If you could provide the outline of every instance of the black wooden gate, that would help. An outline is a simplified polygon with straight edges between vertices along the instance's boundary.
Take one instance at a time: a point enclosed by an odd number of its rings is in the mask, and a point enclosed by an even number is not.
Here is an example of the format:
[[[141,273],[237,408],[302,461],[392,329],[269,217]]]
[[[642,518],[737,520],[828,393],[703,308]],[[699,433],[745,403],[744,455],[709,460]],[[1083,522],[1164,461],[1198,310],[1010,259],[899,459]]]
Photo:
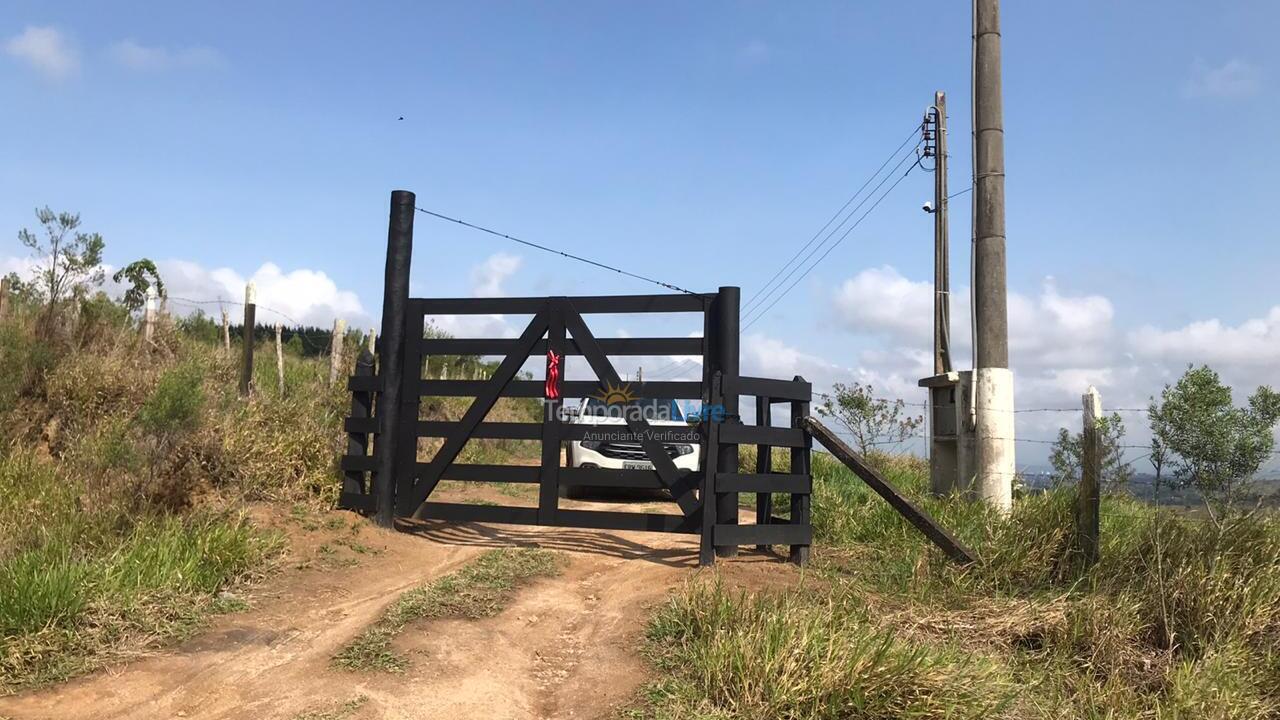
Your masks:
[[[803,424],[811,396],[811,386],[800,377],[785,381],[741,376],[738,371],[738,288],[723,287],[717,293],[573,297],[436,299],[408,297],[414,194],[397,190],[392,196],[379,372],[374,375],[372,357],[362,357],[349,384],[353,397],[340,506],[376,514],[380,523],[392,527],[397,518],[504,523],[700,534],[700,563],[710,564],[716,555],[734,555],[739,545],[790,545],[792,560],[805,563],[811,539],[809,454],[812,440]],[[566,421],[561,411],[565,398],[583,398],[624,386],[629,392],[620,409],[625,422],[624,440],[638,446],[652,469],[563,468],[561,446],[601,430],[598,426]],[[596,338],[584,317],[604,313],[700,313],[702,337]],[[662,490],[679,508],[678,514],[600,511],[560,508],[561,485]],[[441,480],[538,484],[538,507],[507,507],[436,502],[429,498]],[[428,338],[423,335],[427,316],[472,314],[532,315],[519,338]],[[701,355],[703,374],[699,381],[623,383],[609,356]],[[470,438],[541,441],[540,466],[467,464],[455,461]],[[700,420],[686,429],[659,428],[626,407],[647,398],[702,401]],[[424,379],[423,363],[437,355],[480,355],[504,357],[488,379]],[[485,422],[499,397],[542,398],[542,422]],[[460,421],[421,421],[422,397],[474,397]],[[678,470],[666,448],[673,431],[701,446],[701,468],[691,472]],[[565,357],[582,356],[597,379],[565,380]],[[756,493],[757,524],[738,524],[739,494]],[[738,445],[757,445],[757,462],[753,472],[739,471]],[[741,395],[756,397],[755,425],[743,424],[739,411]],[[547,359],[542,379],[519,377],[530,357]],[[773,447],[790,448],[788,471],[778,472],[771,466]],[[419,458],[419,437],[442,438],[435,455]],[[772,493],[790,494],[787,517],[773,514]],[[779,403],[789,405],[788,425],[774,425],[773,408]]]

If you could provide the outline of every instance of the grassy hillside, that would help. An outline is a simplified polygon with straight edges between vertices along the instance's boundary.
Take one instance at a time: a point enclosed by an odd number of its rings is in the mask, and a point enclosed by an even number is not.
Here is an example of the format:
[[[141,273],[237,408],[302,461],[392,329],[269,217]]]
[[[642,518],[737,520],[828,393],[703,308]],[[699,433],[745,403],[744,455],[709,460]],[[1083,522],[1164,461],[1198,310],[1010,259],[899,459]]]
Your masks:
[[[328,387],[329,362],[296,336],[285,348],[283,393],[277,383],[274,347],[264,336],[257,349],[252,402],[238,396],[241,350],[236,339],[229,353],[221,349],[219,328],[205,316],[161,320],[151,344],[144,344],[133,317],[102,295],[60,309],[54,332],[41,330],[40,309],[14,298],[0,324],[0,613],[0,693],[71,676],[118,657],[166,643],[191,631],[211,612],[236,606],[225,589],[260,572],[284,547],[279,537],[254,527],[244,512],[250,502],[332,505],[340,487],[335,463],[346,442],[340,426],[351,402],[344,383]],[[496,463],[532,451],[519,442],[482,440],[468,443],[463,460]],[[429,372],[478,377],[492,369],[476,357],[441,358]],[[423,419],[458,419],[468,399],[435,398],[423,403]],[[537,419],[537,403],[527,400],[503,400],[490,419]],[[352,370],[359,338],[353,335],[345,344],[344,375]]]
[[[911,458],[878,458],[887,474],[980,553],[982,565],[961,570],[949,564],[877,496],[827,455],[814,454],[816,558],[800,590],[748,593],[732,590],[711,579],[698,579],[659,610],[649,629],[649,652],[666,679],[650,687],[643,716],[662,718],[1264,718],[1280,716],[1280,523],[1271,515],[1238,516],[1220,527],[1118,496],[1105,498],[1102,513],[1102,561],[1088,574],[1073,568],[1067,548],[1073,497],[1065,490],[1021,499],[1010,518],[993,517],[974,504],[927,498],[927,468]]]

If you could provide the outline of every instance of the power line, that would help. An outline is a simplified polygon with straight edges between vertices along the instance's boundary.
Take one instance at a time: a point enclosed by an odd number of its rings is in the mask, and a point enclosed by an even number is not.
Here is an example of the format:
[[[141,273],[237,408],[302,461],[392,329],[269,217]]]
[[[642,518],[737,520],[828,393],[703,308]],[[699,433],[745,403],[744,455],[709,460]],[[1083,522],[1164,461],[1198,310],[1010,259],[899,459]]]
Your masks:
[[[775,297],[763,310],[758,310],[753,317],[741,327],[744,331],[762,318],[801,281],[815,268],[858,227],[861,223],[911,172],[917,166],[913,163],[859,218],[856,222],[852,225],[832,244],[798,277],[780,294]],[[888,175],[879,185],[883,185],[892,175]],[[901,161],[894,169],[895,172],[902,165]],[[909,155],[903,159],[910,159]],[[815,248],[811,255],[819,248]]]
[[[692,295],[698,294],[675,285],[628,271],[577,255],[525,240],[481,226],[419,207],[414,207],[417,211],[436,218],[454,223],[527,246],[564,257],[650,283],[669,289]]]
[[[743,307],[743,312],[749,310],[756,298],[766,291],[789,266],[825,232],[837,218],[841,216],[844,212],[862,192],[888,165],[916,135],[921,125],[917,125],[906,138],[844,204],[824,225],[820,230],[785,263],[776,271],[769,281],[751,296]]]

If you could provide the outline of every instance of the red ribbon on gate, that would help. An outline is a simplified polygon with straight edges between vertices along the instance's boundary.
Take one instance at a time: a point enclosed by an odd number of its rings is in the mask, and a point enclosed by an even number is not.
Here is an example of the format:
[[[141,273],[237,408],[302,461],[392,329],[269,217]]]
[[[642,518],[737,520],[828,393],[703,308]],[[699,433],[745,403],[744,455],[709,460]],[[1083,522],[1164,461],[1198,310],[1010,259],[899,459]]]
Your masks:
[[[546,399],[551,400],[555,400],[561,398],[561,390],[560,383],[561,375],[560,364],[563,356],[548,348],[547,357],[547,368],[544,394]]]

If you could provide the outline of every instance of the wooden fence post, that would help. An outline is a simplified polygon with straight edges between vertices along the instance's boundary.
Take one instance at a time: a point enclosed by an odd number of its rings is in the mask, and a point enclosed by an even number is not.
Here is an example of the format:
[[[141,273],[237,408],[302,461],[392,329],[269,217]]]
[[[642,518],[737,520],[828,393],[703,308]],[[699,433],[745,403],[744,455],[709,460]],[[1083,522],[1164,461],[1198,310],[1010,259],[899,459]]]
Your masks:
[[[253,394],[254,338],[256,308],[255,285],[250,281],[245,288],[244,321],[242,336],[243,340],[242,369],[239,389],[241,397],[248,398]]]
[[[409,284],[416,199],[413,192],[397,190],[391,193],[381,326],[382,345],[379,360],[379,381],[381,392],[377,399],[376,416],[379,433],[375,443],[376,472],[373,478],[376,507],[376,523],[382,527],[393,528],[396,500],[395,495],[401,427],[401,385],[405,369],[405,349],[407,341],[420,342],[422,338],[421,320],[408,338],[406,317],[409,301]],[[411,409],[417,407],[415,398],[409,398],[405,405]],[[415,447],[409,450],[411,459],[417,454]],[[411,423],[417,420],[416,416],[406,420]],[[419,372],[415,365],[409,372]]]
[[[9,282],[7,276],[3,277],[0,277],[0,319],[2,319],[6,316],[8,303],[9,289]]]
[[[143,323],[143,333],[145,345],[149,346],[153,344],[153,338],[157,309],[156,304],[157,292],[154,286],[149,286],[146,290]]]
[[[222,307],[221,312],[222,325],[223,347],[223,352],[225,356],[230,357],[230,332],[229,315],[226,309]]]
[[[285,384],[282,335],[283,329],[282,324],[277,323],[275,327],[275,343],[276,365],[279,394],[282,398],[285,394]]]
[[[1098,560],[1100,525],[1099,517],[1102,464],[1102,442],[1100,425],[1102,411],[1100,395],[1094,386],[1090,386],[1082,397],[1083,413],[1082,442],[1081,446],[1082,470],[1078,493],[1076,513],[1077,548],[1081,553],[1085,568],[1091,567]]]
[[[343,345],[343,337],[345,333],[346,327],[345,321],[341,319],[335,319],[331,337],[330,358],[329,385],[331,388],[337,381],[341,360]]]
[[[715,330],[713,361],[722,374],[722,384],[724,415],[723,423],[742,424],[739,416],[740,402],[737,387],[740,367],[739,356],[740,289],[732,286],[720,287],[714,300]],[[739,525],[738,492],[716,492],[716,524],[729,525]],[[738,472],[738,445],[721,442],[718,448],[719,455],[715,465],[716,473],[733,474]],[[718,557],[735,557],[738,553],[737,545],[716,545],[715,552]]]

